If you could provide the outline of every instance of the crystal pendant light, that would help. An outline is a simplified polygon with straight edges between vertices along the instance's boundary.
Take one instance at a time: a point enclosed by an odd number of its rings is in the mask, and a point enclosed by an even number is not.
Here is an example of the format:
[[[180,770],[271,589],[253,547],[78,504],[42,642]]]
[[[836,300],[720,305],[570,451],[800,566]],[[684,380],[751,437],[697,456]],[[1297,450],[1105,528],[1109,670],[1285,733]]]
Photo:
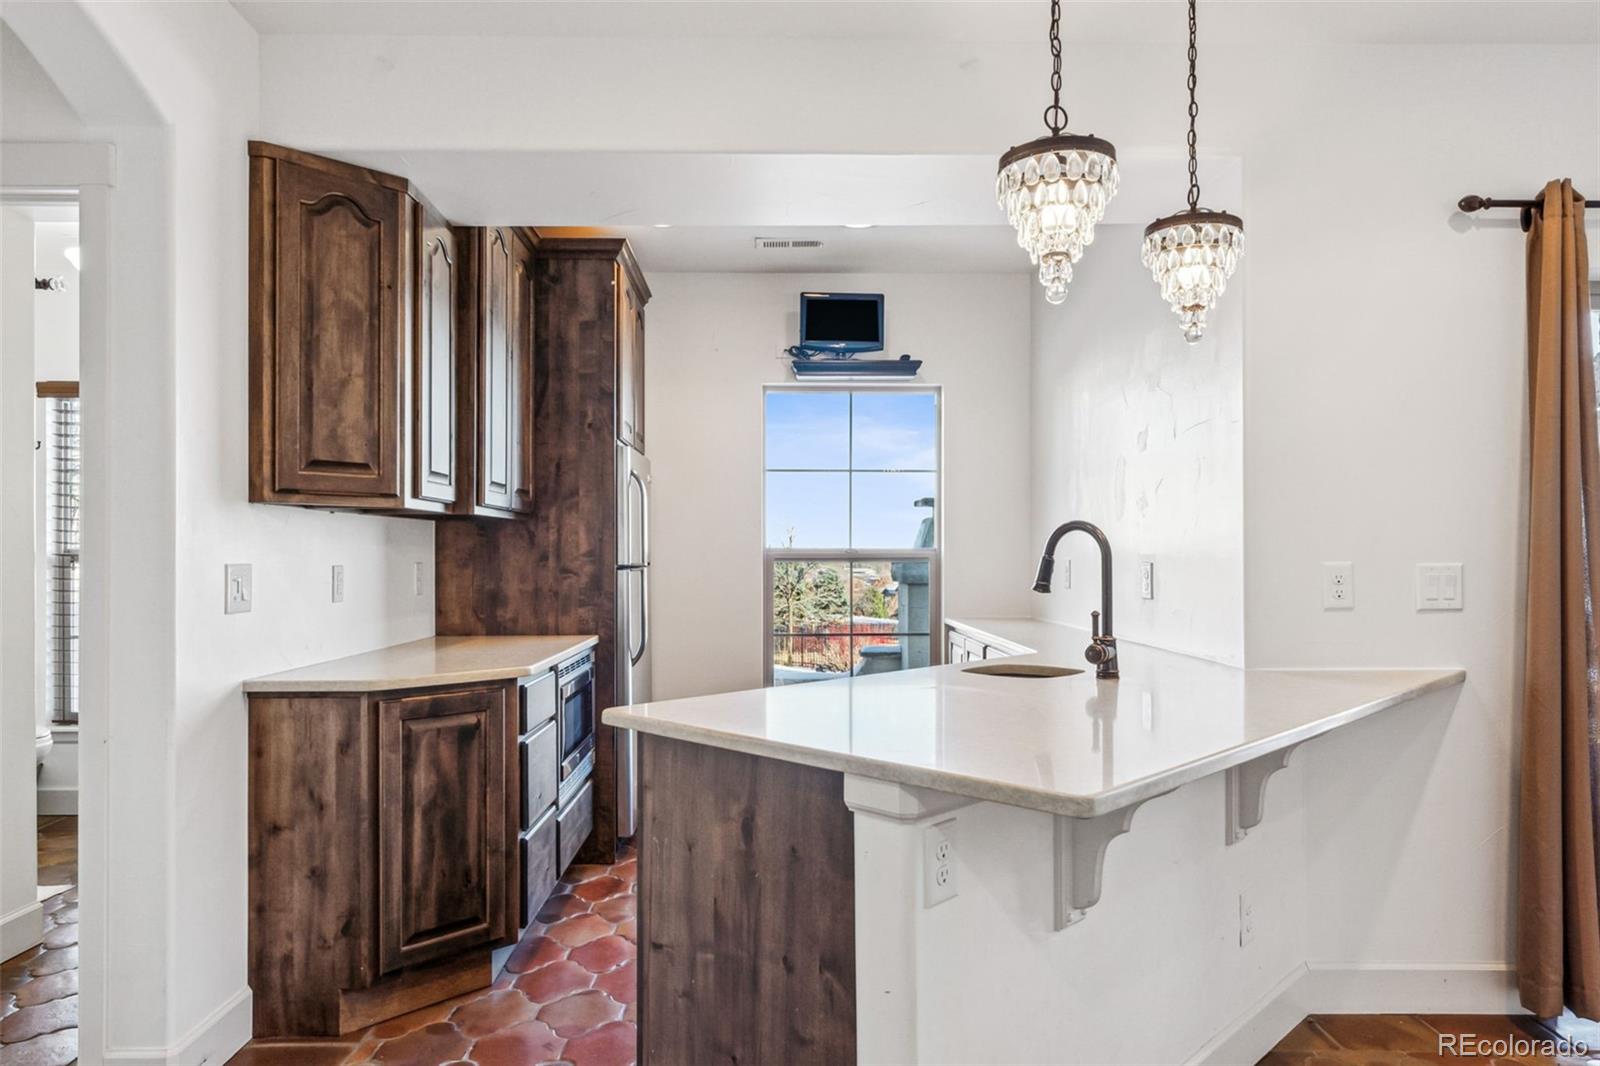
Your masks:
[[[1192,344],[1203,335],[1206,313],[1222,294],[1244,248],[1243,221],[1235,214],[1198,207],[1200,193],[1197,173],[1196,30],[1196,0],[1189,0],[1188,90],[1189,94],[1188,168],[1189,174],[1188,209],[1156,220],[1146,227],[1141,257],[1173,311],[1179,316],[1183,336]]]
[[[1042,114],[1050,134],[1010,149],[1000,158],[996,183],[996,198],[1017,234],[1017,241],[1039,268],[1039,279],[1051,304],[1064,302],[1074,265],[1080,259],[1118,186],[1118,173],[1114,146],[1098,137],[1064,133],[1069,118],[1060,101],[1061,83],[1060,0],[1052,0],[1050,31],[1053,103]]]

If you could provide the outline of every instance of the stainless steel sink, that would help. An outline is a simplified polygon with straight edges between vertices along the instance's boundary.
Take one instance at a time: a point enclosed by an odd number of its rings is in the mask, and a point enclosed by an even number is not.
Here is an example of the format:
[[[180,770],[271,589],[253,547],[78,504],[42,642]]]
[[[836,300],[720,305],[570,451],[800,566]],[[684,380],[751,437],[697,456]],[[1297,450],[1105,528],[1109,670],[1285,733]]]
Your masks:
[[[1048,678],[1069,676],[1084,673],[1082,669],[1030,663],[1009,663],[1002,661],[966,667],[963,672],[992,676],[1027,678]]]

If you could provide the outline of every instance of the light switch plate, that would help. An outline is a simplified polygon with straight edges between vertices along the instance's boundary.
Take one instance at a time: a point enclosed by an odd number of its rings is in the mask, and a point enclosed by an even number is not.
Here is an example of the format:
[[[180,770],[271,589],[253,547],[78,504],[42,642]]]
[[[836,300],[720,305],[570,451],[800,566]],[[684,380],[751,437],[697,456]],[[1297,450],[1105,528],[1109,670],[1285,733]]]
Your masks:
[[[1464,606],[1462,563],[1445,563],[1440,564],[1418,564],[1416,568],[1416,609],[1420,611],[1443,611],[1462,610]]]
[[[343,564],[333,564],[331,570],[331,603],[342,603],[344,599],[345,587],[345,577]]]
[[[252,565],[247,563],[240,564],[225,564],[225,614],[247,613],[252,610],[253,592]]]
[[[1347,562],[1323,562],[1323,606],[1325,610],[1353,609],[1354,603],[1353,574],[1353,563]]]

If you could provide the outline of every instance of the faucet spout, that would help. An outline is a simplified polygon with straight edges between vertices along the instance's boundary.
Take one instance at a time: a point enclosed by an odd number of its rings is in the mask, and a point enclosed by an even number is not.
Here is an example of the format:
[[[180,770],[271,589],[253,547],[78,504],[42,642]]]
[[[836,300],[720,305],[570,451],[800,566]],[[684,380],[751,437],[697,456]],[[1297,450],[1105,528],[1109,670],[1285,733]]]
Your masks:
[[[1061,539],[1070,532],[1084,532],[1094,539],[1099,549],[1101,562],[1101,610],[1094,613],[1093,639],[1085,654],[1087,660],[1096,665],[1096,676],[1102,679],[1118,678],[1116,643],[1113,624],[1112,552],[1107,537],[1097,525],[1081,520],[1075,520],[1059,525],[1049,537],[1040,560],[1034,585],[1034,592],[1047,593],[1051,591],[1054,566],[1054,552]]]

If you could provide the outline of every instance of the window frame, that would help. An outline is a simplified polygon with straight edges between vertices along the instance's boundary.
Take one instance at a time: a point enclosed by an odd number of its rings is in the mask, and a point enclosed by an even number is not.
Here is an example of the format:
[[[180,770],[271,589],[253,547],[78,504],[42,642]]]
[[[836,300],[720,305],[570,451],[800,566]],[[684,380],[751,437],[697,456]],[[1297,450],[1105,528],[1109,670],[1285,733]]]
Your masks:
[[[820,562],[903,561],[926,561],[929,565],[929,666],[939,666],[944,662],[943,632],[942,570],[944,543],[945,458],[944,445],[945,401],[941,385],[854,381],[822,383],[783,383],[764,385],[762,392],[760,500],[762,555],[763,621],[763,686],[773,687],[775,635],[772,625],[774,563],[795,560],[808,560]],[[877,392],[932,395],[935,401],[934,438],[934,547],[928,549],[774,548],[767,545],[767,486],[766,417],[768,396],[774,392],[859,394]],[[854,531],[854,498],[849,505],[849,525]],[[854,466],[846,471],[853,495]]]

